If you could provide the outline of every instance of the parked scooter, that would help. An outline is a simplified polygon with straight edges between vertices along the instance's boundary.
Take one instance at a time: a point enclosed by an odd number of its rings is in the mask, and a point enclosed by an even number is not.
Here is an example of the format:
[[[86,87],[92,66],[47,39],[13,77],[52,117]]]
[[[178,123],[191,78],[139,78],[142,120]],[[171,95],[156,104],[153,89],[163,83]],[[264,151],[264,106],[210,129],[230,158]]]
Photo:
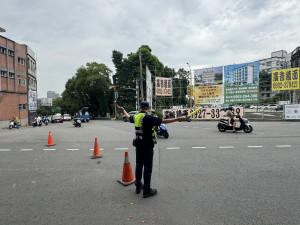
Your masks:
[[[169,136],[168,129],[166,125],[165,124],[161,124],[158,129],[159,130],[156,130],[157,137],[158,136],[163,136],[164,138],[168,138]]]
[[[38,126],[42,126],[42,120],[37,118],[38,117],[35,117],[32,123],[33,128],[34,127]]]
[[[251,133],[253,130],[253,128],[249,123],[248,119],[245,118],[240,116],[241,115],[237,115],[236,118],[239,118],[240,123],[240,127],[236,126],[235,129],[237,131],[243,130],[246,133]],[[228,118],[221,118],[217,126],[220,132],[225,132],[227,130],[233,130],[233,126],[229,126]]]
[[[15,128],[19,129],[20,125],[19,122],[15,123],[15,122],[10,120],[9,123],[9,129]]]
[[[74,123],[72,124],[76,127],[81,127],[81,122],[80,118],[74,118]]]

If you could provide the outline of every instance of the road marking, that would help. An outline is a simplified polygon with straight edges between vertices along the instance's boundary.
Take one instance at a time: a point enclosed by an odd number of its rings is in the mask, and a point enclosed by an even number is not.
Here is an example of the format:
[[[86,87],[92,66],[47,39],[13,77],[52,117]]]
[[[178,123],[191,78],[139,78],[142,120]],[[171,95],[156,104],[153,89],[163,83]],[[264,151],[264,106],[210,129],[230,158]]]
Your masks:
[[[42,149],[45,151],[55,151],[57,149]]]
[[[78,151],[80,149],[65,149],[68,151]]]
[[[105,149],[100,148],[101,151]],[[91,151],[95,149],[90,149]]]
[[[194,149],[205,149],[207,147],[191,147]]]
[[[6,152],[12,150],[10,149],[0,149],[0,152]]]
[[[191,127],[197,129],[200,127]]]
[[[219,146],[220,150],[221,149],[234,148],[234,146]]]
[[[169,147],[165,148],[170,150],[173,149],[180,149],[180,147]]]
[[[184,128],[188,128],[190,126],[181,126]]]
[[[264,146],[246,146],[249,148],[262,148]]]
[[[276,145],[276,147],[280,148],[283,147],[281,148],[287,147],[291,147],[291,145]]]
[[[19,151],[32,151],[34,149],[22,149]]]
[[[115,148],[115,150],[128,150],[130,148]]]

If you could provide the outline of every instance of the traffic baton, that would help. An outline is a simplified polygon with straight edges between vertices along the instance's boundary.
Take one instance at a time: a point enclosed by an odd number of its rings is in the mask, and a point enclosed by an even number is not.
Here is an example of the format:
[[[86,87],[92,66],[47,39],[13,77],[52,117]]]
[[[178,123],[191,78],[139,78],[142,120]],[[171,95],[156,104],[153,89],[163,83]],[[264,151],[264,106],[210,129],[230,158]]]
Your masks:
[[[190,120],[190,117],[196,113],[203,108],[201,107],[199,108],[193,112],[191,113],[187,116],[187,120]]]

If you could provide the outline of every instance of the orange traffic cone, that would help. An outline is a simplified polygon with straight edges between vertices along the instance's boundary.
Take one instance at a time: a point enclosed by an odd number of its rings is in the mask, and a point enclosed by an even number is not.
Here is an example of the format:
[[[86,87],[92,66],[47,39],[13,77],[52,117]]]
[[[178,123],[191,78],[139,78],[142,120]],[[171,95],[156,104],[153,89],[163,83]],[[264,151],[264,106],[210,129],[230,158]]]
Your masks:
[[[129,161],[129,154],[126,150],[125,155],[125,159],[123,169],[122,181],[118,180],[118,182],[125,186],[127,186],[134,183],[135,181],[134,175],[133,174],[131,165]]]
[[[98,158],[102,158],[103,156],[101,154],[99,145],[98,140],[99,139],[95,138],[94,150],[94,154],[91,158],[93,159]]]
[[[48,145],[45,146],[54,146],[55,145],[53,139],[51,132],[49,131]]]
[[[28,127],[29,126],[27,121],[26,127]]]

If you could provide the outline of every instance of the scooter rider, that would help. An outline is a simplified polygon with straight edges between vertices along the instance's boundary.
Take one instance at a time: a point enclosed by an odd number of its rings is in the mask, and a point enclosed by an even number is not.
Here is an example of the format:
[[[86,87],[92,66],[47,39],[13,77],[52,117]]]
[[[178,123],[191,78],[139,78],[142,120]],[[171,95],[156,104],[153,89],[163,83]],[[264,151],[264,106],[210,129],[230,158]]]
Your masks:
[[[236,126],[236,122],[234,120],[234,116],[235,118],[236,114],[233,114],[234,110],[234,107],[230,106],[226,111],[226,114],[228,118],[229,116],[228,123],[228,124],[233,126],[233,132],[236,132],[235,128]]]
[[[136,189],[136,193],[139,194],[143,188],[143,197],[145,198],[153,196],[157,194],[157,190],[150,187],[152,171],[153,164],[154,144],[154,140],[155,136],[153,130],[153,126],[160,126],[161,123],[170,123],[178,121],[185,121],[187,117],[182,117],[171,119],[165,119],[163,120],[157,117],[150,116],[152,115],[146,115],[149,110],[149,102],[142,101],[140,105],[140,113],[131,117],[124,108],[119,106],[118,107],[123,113],[130,122],[135,124],[136,139],[134,139],[134,145],[136,148],[136,166],[135,173],[136,183],[135,181]],[[143,166],[144,168],[144,186],[142,183],[142,178]]]

